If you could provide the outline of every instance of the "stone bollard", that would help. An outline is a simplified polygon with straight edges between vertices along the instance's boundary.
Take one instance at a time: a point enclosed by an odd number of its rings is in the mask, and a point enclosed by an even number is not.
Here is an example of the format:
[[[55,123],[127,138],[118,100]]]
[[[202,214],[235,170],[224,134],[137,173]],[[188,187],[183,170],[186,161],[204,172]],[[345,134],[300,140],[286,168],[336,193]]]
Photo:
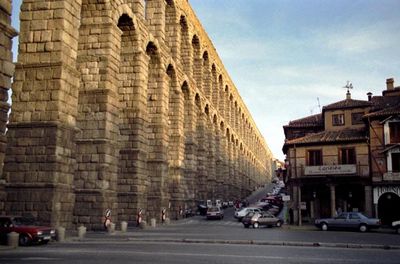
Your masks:
[[[146,229],[147,227],[147,222],[146,221],[142,221],[139,225],[140,228],[142,229]]]
[[[79,239],[83,239],[85,237],[86,231],[86,227],[82,226],[81,226],[79,227],[78,228],[78,237]]]
[[[65,241],[65,228],[63,227],[58,227],[56,231],[56,239],[58,242],[62,242]]]
[[[151,227],[154,228],[156,227],[156,219],[155,218],[151,218],[150,222],[151,220],[150,224],[151,222]]]
[[[126,232],[127,232],[128,223],[126,221],[122,221],[121,224],[121,232],[125,233]]]
[[[115,232],[115,225],[116,227],[115,223],[112,223],[112,222],[107,226],[107,230],[109,234],[114,234]]]
[[[12,232],[7,234],[7,245],[12,248],[17,248],[19,244],[19,234],[15,232]]]

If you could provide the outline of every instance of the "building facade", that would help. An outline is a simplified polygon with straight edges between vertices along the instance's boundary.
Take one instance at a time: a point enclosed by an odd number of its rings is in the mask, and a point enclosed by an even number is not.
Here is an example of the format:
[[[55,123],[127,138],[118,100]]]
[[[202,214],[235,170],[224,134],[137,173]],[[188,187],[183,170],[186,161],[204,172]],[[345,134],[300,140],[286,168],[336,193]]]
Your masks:
[[[334,216],[338,210],[348,211],[353,210],[371,212],[371,203],[370,199],[372,190],[369,176],[367,132],[362,119],[370,106],[370,101],[352,100],[349,91],[345,100],[334,103],[323,107],[321,114],[293,121],[284,127],[286,139],[283,150],[286,155],[288,166],[289,187],[291,191],[291,213],[294,223],[311,222],[316,218]]]
[[[323,107],[322,113],[292,121],[284,127],[286,140],[283,149],[287,159],[287,168],[289,188],[292,198],[290,209],[293,223],[312,222],[315,218],[335,216],[338,211],[361,211],[370,216],[380,216],[387,225],[392,220],[400,217],[398,210],[392,210],[399,207],[398,177],[398,143],[400,139],[398,133],[398,119],[400,99],[398,88],[388,85],[382,96],[373,96],[369,94],[368,100],[353,100],[348,90],[346,99]]]
[[[100,0],[30,1],[24,0],[20,15],[21,25],[18,60],[13,85],[13,104],[7,136],[8,142],[3,176],[7,197],[3,210],[7,213],[31,213],[43,222],[68,228],[82,224],[91,229],[102,228],[101,218],[106,209],[111,209],[113,221],[134,221],[137,213],[141,208],[145,219],[160,217],[162,209],[166,207],[168,217],[177,218],[181,209],[192,207],[200,200],[213,199],[229,200],[243,197],[270,178],[272,154],[224,67],[204,29],[186,0]]]
[[[369,126],[372,180],[373,188],[373,203],[375,215],[380,218],[383,224],[390,225],[392,222],[400,219],[400,190],[400,87],[394,87],[394,80],[391,78],[386,80],[387,90],[383,91],[382,96],[375,96],[370,100],[375,103],[369,114],[363,117]]]

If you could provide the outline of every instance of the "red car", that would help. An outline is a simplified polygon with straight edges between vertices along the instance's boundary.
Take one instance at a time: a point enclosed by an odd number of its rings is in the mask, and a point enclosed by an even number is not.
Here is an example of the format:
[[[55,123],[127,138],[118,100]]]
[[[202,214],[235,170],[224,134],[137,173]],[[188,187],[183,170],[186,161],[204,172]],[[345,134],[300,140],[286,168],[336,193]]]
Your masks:
[[[7,234],[11,232],[15,232],[19,234],[19,245],[26,246],[34,243],[41,244],[47,244],[51,240],[55,238],[55,230],[50,227],[36,225],[34,219],[29,217],[13,216],[0,216],[0,241],[3,243],[7,243]]]

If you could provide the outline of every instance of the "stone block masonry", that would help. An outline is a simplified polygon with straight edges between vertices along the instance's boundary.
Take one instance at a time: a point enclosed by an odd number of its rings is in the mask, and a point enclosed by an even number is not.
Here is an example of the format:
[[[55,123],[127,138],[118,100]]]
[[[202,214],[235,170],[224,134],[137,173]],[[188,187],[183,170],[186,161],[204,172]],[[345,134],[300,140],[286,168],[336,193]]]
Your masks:
[[[133,224],[141,208],[143,220],[160,219],[162,209],[166,208],[166,217],[173,219],[181,218],[180,211],[189,208],[195,209],[200,200],[235,200],[246,196],[257,187],[270,179],[272,154],[224,67],[204,29],[186,0],[108,0],[98,1],[80,0],[38,1],[24,0],[21,9],[20,18],[21,22],[19,50],[13,85],[12,109],[7,136],[7,146],[0,155],[5,155],[4,168],[0,184],[1,208],[6,213],[18,214],[31,213],[44,223],[72,228],[82,225],[93,230],[102,228],[102,218],[106,210],[111,209],[112,222],[126,221]],[[10,77],[14,66],[9,63],[2,63],[2,71]],[[2,87],[9,87],[10,80],[2,78]],[[6,98],[4,91],[0,96]],[[8,119],[3,116],[0,121]]]
[[[6,147],[6,132],[7,130],[6,125],[8,121],[8,115],[10,108],[9,97],[11,86],[11,81],[15,68],[12,62],[12,41],[13,37],[17,36],[17,32],[11,26],[11,14],[12,4],[11,0],[2,0],[0,3],[0,214],[5,213],[5,203],[7,199],[7,195],[5,189],[7,183],[3,173],[3,165],[5,157]]]

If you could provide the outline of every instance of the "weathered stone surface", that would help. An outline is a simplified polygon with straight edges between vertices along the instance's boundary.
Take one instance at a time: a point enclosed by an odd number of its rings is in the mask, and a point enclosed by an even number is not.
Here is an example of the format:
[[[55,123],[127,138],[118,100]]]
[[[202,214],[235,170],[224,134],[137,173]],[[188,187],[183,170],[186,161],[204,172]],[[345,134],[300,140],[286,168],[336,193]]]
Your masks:
[[[3,177],[7,183],[4,187],[7,197],[3,206],[7,213],[31,213],[50,224],[72,228],[84,225],[90,229],[100,229],[105,212],[110,209],[113,222],[124,221],[134,223],[141,208],[143,220],[159,219],[163,208],[167,209],[166,214],[175,219],[180,217],[179,211],[194,206],[198,200],[215,199],[232,200],[245,196],[258,185],[265,182],[271,174],[270,162],[272,155],[224,67],[206,33],[186,0],[147,0],[145,7],[140,0],[95,1],[67,0],[52,1],[46,0],[40,2],[24,1],[21,8],[21,24],[20,51],[13,84],[13,99]],[[8,63],[2,63],[3,74],[10,75],[14,68]]]

